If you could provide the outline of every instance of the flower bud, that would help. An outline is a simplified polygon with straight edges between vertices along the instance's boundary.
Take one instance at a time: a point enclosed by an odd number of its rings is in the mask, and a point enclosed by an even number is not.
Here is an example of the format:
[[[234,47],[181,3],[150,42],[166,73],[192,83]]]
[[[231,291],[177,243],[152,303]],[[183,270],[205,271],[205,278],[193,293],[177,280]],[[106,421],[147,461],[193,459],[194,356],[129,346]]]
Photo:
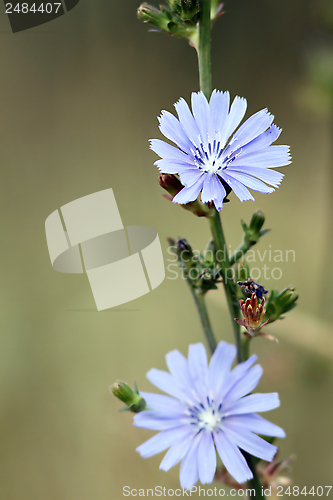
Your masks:
[[[175,175],[171,174],[163,174],[158,177],[158,181],[161,187],[167,191],[171,196],[163,195],[171,202],[175,195],[184,188],[179,179]],[[197,200],[180,206],[184,209],[191,212],[195,215],[199,217],[207,217],[213,215],[214,209],[203,203],[197,199]]]
[[[270,324],[278,319],[283,319],[282,315],[294,308],[297,305],[296,302],[298,298],[298,295],[293,287],[288,287],[279,293],[273,289],[271,292],[266,305],[266,313],[265,318]]]
[[[257,210],[252,216],[249,227],[253,232],[259,233],[265,221],[265,216],[261,210]]]
[[[162,174],[158,177],[158,181],[161,187],[167,191],[173,198],[182,188],[183,190],[183,186],[179,180],[175,175],[169,174]]]
[[[135,391],[132,390],[125,382],[118,381],[110,387],[111,392],[119,399],[124,402],[128,406],[123,410],[128,410],[137,413],[142,411],[145,409],[146,405],[145,399],[141,397],[138,391],[136,384],[135,385]]]
[[[168,0],[168,6],[160,6],[158,9],[144,2],[138,9],[137,16],[145,22],[152,24],[157,30],[165,32],[169,34],[188,39],[193,44],[197,42],[198,36],[198,27],[197,27],[199,15],[197,2],[193,0]]]
[[[199,0],[168,0],[173,12],[177,15],[184,21],[189,21],[196,25],[199,19],[199,10],[200,6],[199,4]]]
[[[144,2],[138,9],[137,12],[138,17],[146,23],[149,23],[155,26],[159,29],[163,31],[169,32],[168,24],[172,21],[172,17],[169,11],[165,8],[156,8]]]
[[[270,230],[266,229],[267,230],[261,230],[264,224],[265,220],[265,216],[261,210],[257,210],[253,215],[250,222],[249,227],[242,219],[241,224],[244,231],[244,242],[247,242],[251,246],[258,242],[259,238],[265,234]]]

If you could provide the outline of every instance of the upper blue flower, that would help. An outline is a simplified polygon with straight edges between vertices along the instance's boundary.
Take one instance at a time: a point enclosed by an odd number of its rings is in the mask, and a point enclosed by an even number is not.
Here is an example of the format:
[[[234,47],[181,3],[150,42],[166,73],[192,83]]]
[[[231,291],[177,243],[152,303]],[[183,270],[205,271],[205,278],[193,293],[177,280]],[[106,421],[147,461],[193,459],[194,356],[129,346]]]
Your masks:
[[[272,124],[274,117],[265,108],[248,118],[238,130],[234,133],[245,115],[247,104],[246,99],[236,96],[229,110],[230,100],[229,92],[213,90],[209,103],[202,92],[192,93],[192,114],[185,100],[181,98],[175,105],[179,120],[168,111],[163,111],[159,120],[159,127],[164,136],[176,144],[178,148],[158,139],[151,140],[151,149],[162,158],[155,163],[162,173],[177,174],[185,187],[172,199],[175,203],[185,204],[195,200],[201,191],[201,199],[203,203],[213,201],[217,210],[221,211],[226,192],[222,180],[230,187],[241,201],[254,199],[247,187],[262,193],[270,193],[274,191],[274,187],[278,187],[283,177],[282,173],[269,169],[290,164],[289,146],[281,145],[270,146],[281,134],[281,129]]]
[[[177,350],[167,353],[166,360],[170,373],[155,369],[148,371],[147,379],[170,396],[140,392],[150,409],[137,414],[134,418],[134,425],[160,432],[137,448],[141,455],[146,458],[161,452],[169,448],[159,467],[166,471],[181,461],[180,481],[183,488],[192,488],[200,478],[201,483],[212,483],[216,470],[216,450],[229,473],[241,484],[252,477],[252,472],[239,448],[266,461],[272,461],[277,448],[254,433],[268,436],[285,437],[284,431],[255,413],[271,410],[280,405],[277,393],[259,394],[249,394],[256,387],[262,374],[262,368],[258,365],[251,367],[257,359],[254,355],[246,361],[239,364],[231,371],[231,367],[236,355],[236,346],[220,341],[208,365],[205,347],[200,343],[189,346],[188,360]]]

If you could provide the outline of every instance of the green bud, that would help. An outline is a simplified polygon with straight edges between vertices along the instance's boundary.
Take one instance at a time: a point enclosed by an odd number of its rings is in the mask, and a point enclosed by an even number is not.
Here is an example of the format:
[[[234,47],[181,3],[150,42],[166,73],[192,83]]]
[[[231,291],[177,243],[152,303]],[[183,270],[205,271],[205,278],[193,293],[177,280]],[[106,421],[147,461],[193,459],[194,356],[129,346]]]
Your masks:
[[[168,24],[172,20],[172,16],[170,12],[165,8],[161,7],[160,9],[153,7],[146,3],[144,3],[138,8],[137,13],[138,17],[145,22],[153,25],[163,31],[169,32]]]
[[[193,24],[197,24],[199,17],[199,0],[168,0],[169,5],[171,6],[172,12],[178,16],[181,20],[190,22]]]
[[[249,227],[250,230],[256,233],[260,233],[260,231],[265,221],[265,217],[262,211],[261,210],[257,210],[252,216]]]
[[[298,295],[293,287],[288,287],[281,291],[280,293],[274,290],[272,290],[268,299],[265,305],[266,313],[264,319],[265,321],[269,321],[270,324],[278,319],[283,319],[282,315],[293,309],[297,305],[296,302],[298,298]]]
[[[184,188],[177,176],[170,174],[163,174],[158,177],[158,181],[161,187],[167,191],[170,196],[164,195],[165,198],[171,201],[176,194]],[[195,215],[199,217],[207,217],[213,215],[214,211],[213,207],[209,208],[207,204],[202,203],[199,198],[194,201],[180,206],[184,209],[191,212]]]
[[[134,392],[125,382],[118,381],[112,385],[110,389],[113,394],[128,406],[122,410],[126,410],[138,413],[146,409],[146,403],[144,399],[140,395],[136,383],[134,385]]]
[[[165,32],[169,34],[188,39],[193,44],[197,43],[198,35],[198,15],[199,17],[197,2],[186,0],[168,0],[168,6],[161,5],[158,9],[144,2],[138,9],[137,16],[145,22],[152,24],[157,30]]]
[[[257,243],[260,237],[269,232],[269,229],[261,230],[263,226],[265,221],[265,217],[262,211],[258,210],[253,214],[249,226],[241,219],[241,223],[244,233],[244,244],[250,247]]]

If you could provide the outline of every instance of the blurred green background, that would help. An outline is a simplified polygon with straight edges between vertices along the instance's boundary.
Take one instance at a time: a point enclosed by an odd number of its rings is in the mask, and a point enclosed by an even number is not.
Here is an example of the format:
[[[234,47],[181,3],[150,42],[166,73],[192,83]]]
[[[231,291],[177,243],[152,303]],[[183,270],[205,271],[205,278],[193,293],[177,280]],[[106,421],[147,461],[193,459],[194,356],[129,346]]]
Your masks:
[[[0,497],[4,500],[121,500],[123,488],[179,487],[177,466],[166,474],[158,469],[161,456],[143,460],[134,449],[153,433],[132,427],[132,415],[117,412],[122,406],[109,392],[109,386],[118,378],[132,384],[135,379],[142,390],[153,390],[144,375],[152,367],[165,368],[164,355],[176,347],[186,354],[188,343],[202,341],[198,318],[184,281],[167,279],[153,292],[133,302],[97,313],[86,275],[63,275],[52,270],[46,244],[44,222],[48,215],[63,204],[112,186],[125,225],[147,225],[157,228],[167,260],[167,236],[187,237],[195,249],[203,249],[210,237],[207,222],[166,201],[157,182],[154,154],[148,148],[148,138],[160,137],[156,117],[163,108],[172,111],[175,100],[199,89],[195,52],[184,41],[150,32],[136,17],[137,1],[82,1],[70,13],[51,23],[13,35],[2,4],[0,17],[1,107],[1,327],[0,363],[1,409]],[[280,143],[290,143],[294,163],[284,169],[285,178],[280,188],[271,196],[256,194],[256,201],[241,203],[232,195],[222,214],[229,244],[235,249],[241,238],[240,217],[248,221],[255,208],[263,209],[272,232],[261,241],[259,250],[295,250],[295,261],[281,262],[282,278],[261,281],[267,287],[280,289],[293,284],[300,293],[299,306],[273,330],[281,338],[278,345],[262,338],[254,341],[252,346],[265,370],[259,391],[279,391],[282,406],[268,417],[286,429],[287,439],[281,442],[281,458],[296,453],[292,474],[295,486],[332,485],[333,469],[332,425],[333,352],[331,331],[332,243],[332,144],[333,46],[331,1],[225,0],[225,13],[213,28],[213,86],[248,98],[248,115],[267,106],[283,131]],[[218,338],[232,341],[230,321],[226,314],[222,290],[211,293],[208,302]],[[277,267],[267,259],[254,265]]]

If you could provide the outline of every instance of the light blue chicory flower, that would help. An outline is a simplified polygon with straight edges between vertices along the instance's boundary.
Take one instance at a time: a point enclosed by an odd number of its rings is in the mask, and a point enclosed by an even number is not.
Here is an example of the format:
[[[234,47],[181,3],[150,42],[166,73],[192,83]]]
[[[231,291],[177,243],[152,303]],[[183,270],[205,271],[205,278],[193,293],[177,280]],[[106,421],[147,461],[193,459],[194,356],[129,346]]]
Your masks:
[[[189,349],[188,360],[177,350],[167,353],[166,360],[170,373],[152,368],[147,375],[148,380],[170,396],[141,392],[149,409],[134,416],[134,425],[140,427],[160,432],[137,448],[142,457],[146,458],[159,453],[169,448],[160,465],[160,469],[167,471],[181,461],[180,472],[181,487],[190,488],[200,479],[202,484],[212,482],[216,471],[216,450],[229,473],[241,484],[252,477],[252,473],[240,449],[266,461],[271,461],[276,453],[277,448],[254,433],[268,436],[285,437],[284,431],[255,413],[271,410],[280,405],[277,393],[257,394],[248,395],[257,385],[262,374],[262,369],[258,364],[251,368],[258,357],[254,356],[230,370],[236,355],[236,347],[221,341],[213,354],[208,367],[206,352],[202,343],[190,345]]]
[[[202,92],[192,93],[192,114],[185,100],[181,98],[175,105],[179,120],[169,112],[163,111],[159,120],[159,127],[164,136],[176,144],[178,148],[158,139],[151,140],[150,148],[162,158],[154,163],[162,173],[177,174],[185,187],[172,199],[175,203],[185,204],[195,200],[201,191],[201,199],[203,203],[213,201],[217,210],[221,211],[226,192],[223,183],[227,184],[241,201],[254,199],[247,187],[261,193],[270,193],[274,191],[274,187],[278,187],[283,177],[281,173],[270,169],[290,164],[289,145],[270,145],[280,136],[281,130],[272,123],[274,118],[265,108],[248,118],[238,130],[234,133],[245,115],[247,104],[246,99],[236,96],[229,110],[230,100],[229,92],[213,90],[209,103]]]

